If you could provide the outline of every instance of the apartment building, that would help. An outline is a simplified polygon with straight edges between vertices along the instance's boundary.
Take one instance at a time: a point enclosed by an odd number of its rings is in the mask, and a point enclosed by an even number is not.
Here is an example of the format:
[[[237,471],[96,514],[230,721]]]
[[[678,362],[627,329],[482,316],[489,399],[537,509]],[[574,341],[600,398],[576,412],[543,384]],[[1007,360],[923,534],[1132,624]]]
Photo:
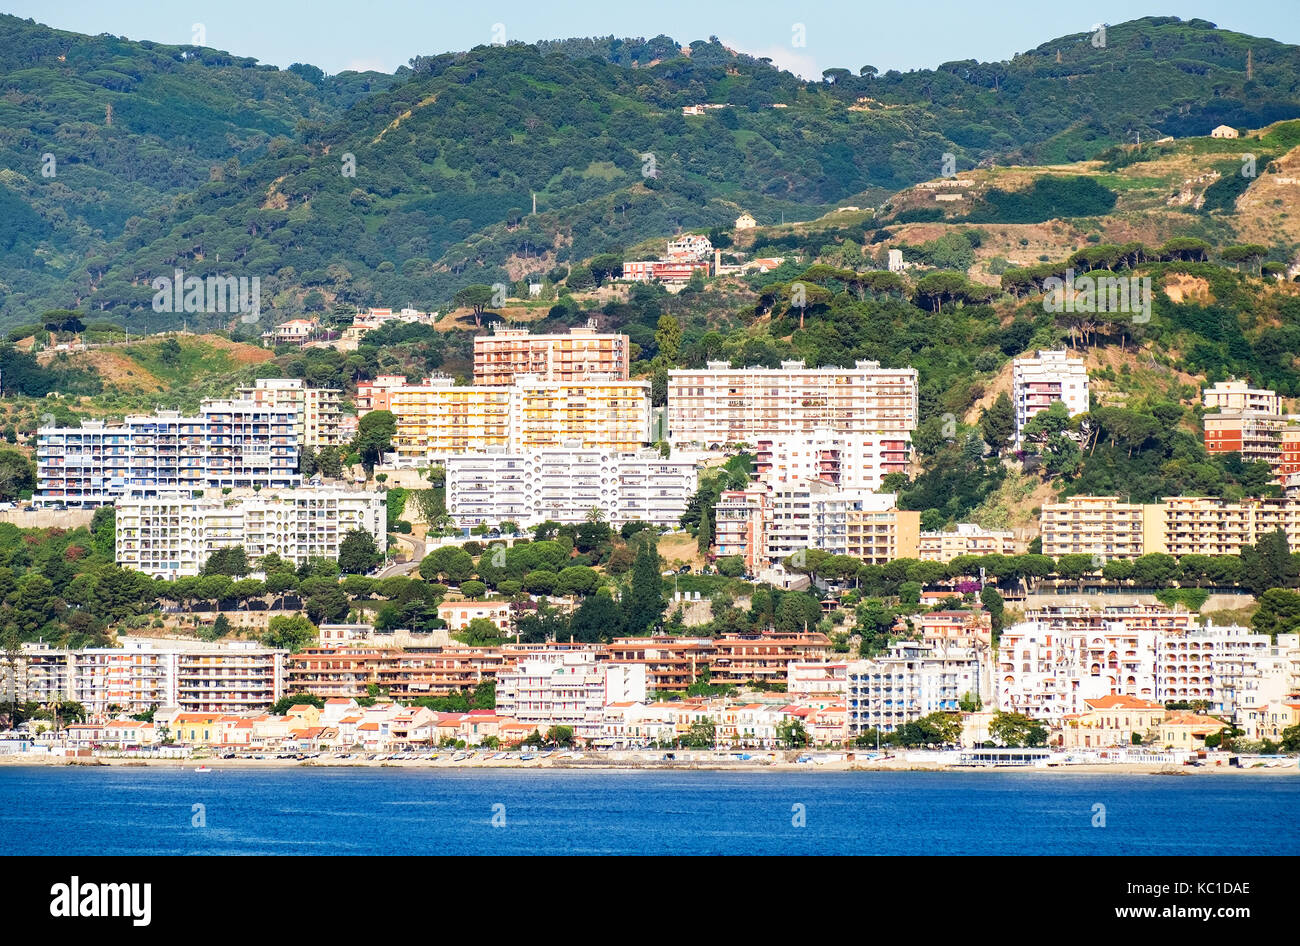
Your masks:
[[[1062,401],[1071,417],[1087,412],[1090,406],[1088,376],[1082,359],[1070,357],[1065,350],[1039,350],[1035,355],[1016,358],[1013,362],[1012,397],[1016,419],[1015,437],[1018,444],[1023,438],[1024,429],[1031,419],[1058,401]]]
[[[645,668],[647,692],[684,692],[711,666],[715,652],[713,638],[687,638],[671,636],[616,638],[603,648],[610,663],[641,665]]]
[[[644,666],[637,664],[597,664],[594,653],[568,652],[533,656],[519,662],[515,667],[502,670],[498,676],[496,692],[498,714],[512,718],[544,735],[553,727],[569,727],[578,742],[587,743],[600,739],[605,705],[621,702],[644,702],[646,697],[646,678]]]
[[[1203,405],[1207,411],[1234,412],[1246,412],[1278,415],[1282,415],[1282,401],[1278,394],[1272,390],[1251,388],[1248,382],[1235,379],[1225,380],[1203,389]]]
[[[1189,554],[1216,555],[1238,555],[1245,546],[1255,544],[1265,534],[1282,528],[1291,547],[1300,549],[1300,499],[1292,497],[1249,498],[1234,502],[1215,497],[1170,497],[1157,504],[1124,504],[1115,497],[1077,496],[1060,503],[1043,504],[1040,520],[1043,554],[1056,557],[1065,554],[1090,554],[1104,562],[1113,558],[1133,559],[1149,553],[1163,553],[1178,557]]]
[[[907,436],[875,434],[843,435],[830,430],[819,430],[806,436],[759,440],[755,445],[755,477],[764,483],[776,485],[802,479],[820,479],[842,488],[874,490],[879,489],[884,476],[894,472],[907,472],[910,443]]]
[[[277,347],[283,345],[301,347],[313,339],[320,329],[319,320],[313,317],[308,319],[294,319],[284,322],[261,334],[263,345],[267,347]]]
[[[659,281],[668,284],[681,284],[689,282],[697,271],[707,278],[711,272],[711,264],[706,260],[679,260],[624,261],[621,278],[626,281],[639,282]]]
[[[1154,606],[1107,607],[1099,610],[1067,605],[1028,612],[1026,621],[1003,630],[997,655],[998,707],[1058,723],[1067,716],[1089,712],[1083,701],[1122,696],[1162,703],[1205,701],[1212,712],[1241,720],[1247,707],[1283,698],[1296,685],[1293,671],[1297,635],[1280,635],[1276,643],[1243,627],[1199,624],[1195,613]]]
[[[771,489],[770,513],[763,528],[767,564],[774,564],[801,550],[818,549],[837,555],[851,555],[872,564],[881,564],[903,557],[916,558],[920,528],[920,512],[896,509],[896,494],[857,490],[841,490],[819,480],[803,480]]]
[[[1156,697],[1156,629],[1145,626],[1132,626],[1115,615],[1093,614],[1081,610],[1078,614],[1045,616],[1039,620],[1028,620],[1004,629],[1000,638],[995,672],[997,708],[1005,712],[1020,713],[1060,728],[1066,716],[1086,712],[1084,701],[1117,694],[1153,701]]]
[[[1249,412],[1222,412],[1204,414],[1204,442],[1207,452],[1214,454],[1239,453],[1246,462],[1266,461],[1277,474],[1281,467],[1283,438],[1290,425],[1289,419],[1280,415]]]
[[[826,635],[811,630],[791,633],[771,632],[760,635],[726,636],[715,639],[713,656],[710,669],[710,683],[740,687],[755,682],[786,683],[790,662],[827,662],[832,645]]]
[[[511,411],[512,389],[453,385],[451,377],[431,376],[422,382],[391,389],[387,393],[389,408],[395,418],[394,448],[400,461],[404,459],[418,464],[478,449],[509,446],[511,438]]]
[[[743,490],[723,491],[713,509],[714,549],[717,558],[739,556],[744,560],[745,573],[753,575],[768,564],[766,548],[766,524],[772,519],[771,494],[764,486]]]
[[[286,675],[290,692],[310,692],[323,697],[345,699],[366,697],[370,686],[377,686],[395,700],[456,695],[495,678],[508,661],[500,648],[463,647],[459,645],[401,647],[380,643],[349,643],[307,648],[286,658]]]
[[[392,389],[387,396],[397,424],[394,442],[398,463],[416,464],[492,447],[504,447],[517,452],[559,447],[576,440],[580,447],[630,454],[639,450],[650,440],[650,381],[552,381],[523,377],[510,387],[454,386],[449,378],[430,377],[421,384]]]
[[[631,454],[581,448],[576,441],[555,449],[542,449],[521,453],[490,450],[450,457],[445,461],[447,510],[460,528],[471,528],[481,523],[496,525],[509,520],[523,527],[550,519],[562,523],[585,522],[593,509],[600,511],[608,523],[617,526],[633,520],[666,526],[676,525],[698,485],[694,461],[668,459],[652,448]]]
[[[814,662],[790,662],[787,671],[787,693],[792,699],[809,698],[822,698],[844,700],[847,693],[848,663],[842,661],[834,663]]]
[[[338,389],[308,387],[302,379],[278,378],[256,379],[252,386],[238,388],[238,398],[266,407],[288,407],[295,411],[295,434],[299,448],[317,450],[323,447],[339,447],[343,442],[340,425],[342,417],[340,406],[342,391]]]
[[[512,601],[485,601],[455,600],[440,602],[437,608],[438,617],[446,622],[449,630],[455,632],[465,630],[472,621],[480,619],[488,620],[503,634],[512,633],[514,611]]]
[[[548,381],[627,380],[629,376],[630,340],[626,334],[600,333],[591,322],[584,328],[573,327],[568,334],[533,335],[527,329],[502,327],[499,322],[491,334],[474,338],[474,380],[477,385],[492,386],[511,385],[524,376],[534,376]]]
[[[12,685],[21,699],[44,703],[54,700],[71,700],[82,704],[90,716],[105,716],[111,713],[140,713],[159,706],[175,706],[186,712],[237,712],[265,707],[277,701],[284,693],[284,659],[286,652],[243,641],[209,644],[200,642],[127,638],[121,648],[60,649],[41,644],[25,644],[10,682],[8,663],[0,663],[6,690]]]
[[[408,387],[407,377],[400,375],[379,375],[374,380],[358,382],[355,403],[358,418],[374,410],[392,411],[392,392]]]
[[[91,508],[110,503],[127,494],[155,495],[168,491],[251,488],[287,489],[299,486],[296,413],[292,408],[267,406],[246,400],[203,400],[198,416],[186,417],[175,411],[160,411],[152,415],[130,415],[121,424],[87,420],[79,427],[44,426],[37,431],[38,488],[34,496],[35,505]]]
[[[1040,515],[1040,531],[1043,555],[1055,557],[1070,554],[1088,554],[1103,562],[1113,559],[1135,559],[1147,551],[1147,523],[1156,521],[1143,505],[1123,502],[1116,497],[1092,496],[1076,496],[1059,503],[1043,503]]]
[[[1289,672],[1289,653],[1296,648],[1297,635],[1281,634],[1275,644],[1269,636],[1238,626],[1216,626],[1211,622],[1202,627],[1193,627],[1181,633],[1161,634],[1157,643],[1157,700],[1164,702],[1207,701],[1209,711],[1230,718],[1242,719],[1244,708],[1282,699],[1291,691]]]
[[[724,361],[711,361],[705,370],[681,369],[669,370],[667,408],[670,441],[675,445],[717,448],[729,443],[755,444],[764,440],[805,439],[819,431],[831,431],[853,441],[873,435],[882,438],[876,450],[880,463],[897,463],[898,443],[908,443],[918,418],[918,390],[916,369],[884,369],[875,361],[857,361],[853,368],[830,367],[808,368],[803,361],[785,361],[778,370],[761,367],[733,369]]]
[[[886,654],[874,659],[850,662],[846,669],[847,688],[846,715],[847,735],[852,738],[871,730],[890,733],[933,712],[959,712],[961,700],[969,694],[979,694],[981,673],[979,657],[973,650],[930,643],[905,641],[892,644]]]
[[[254,562],[271,553],[299,564],[315,557],[337,559],[341,540],[353,529],[370,532],[379,548],[385,547],[386,505],[385,494],[323,487],[305,487],[296,489],[235,496],[210,495],[196,498],[190,493],[177,492],[147,496],[132,495],[117,500],[115,557],[119,565],[162,579],[198,575],[210,555],[217,550],[241,545]]]
[[[980,556],[998,554],[1011,556],[1017,554],[1012,531],[986,530],[973,523],[958,523],[952,531],[919,532],[917,556],[920,560],[948,563],[961,556]]]

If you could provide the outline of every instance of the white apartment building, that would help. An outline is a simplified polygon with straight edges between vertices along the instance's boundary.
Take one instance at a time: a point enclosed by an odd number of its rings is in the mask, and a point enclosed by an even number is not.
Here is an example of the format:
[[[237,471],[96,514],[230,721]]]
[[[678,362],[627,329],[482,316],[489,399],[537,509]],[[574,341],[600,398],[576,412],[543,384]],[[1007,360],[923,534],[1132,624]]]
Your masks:
[[[280,378],[265,378],[256,380],[253,386],[238,388],[238,398],[264,406],[292,408],[296,412],[295,433],[299,448],[318,449],[325,446],[338,447],[343,443],[340,427],[342,416],[340,405],[342,390],[331,388],[311,388],[300,379]]]
[[[981,676],[979,657],[974,650],[925,642],[902,641],[892,644],[887,654],[874,659],[851,662],[847,667],[847,730],[850,738],[873,729],[890,733],[933,712],[957,712],[964,696],[979,693]]]
[[[1221,381],[1203,390],[1203,404],[1206,410],[1230,413],[1256,413],[1277,416],[1282,415],[1282,401],[1278,394],[1272,390],[1251,388],[1247,381],[1233,379],[1226,381]]]
[[[606,705],[617,703],[644,703],[646,698],[645,665],[632,663],[597,663],[595,652],[567,651],[531,656],[498,673],[496,686],[497,714],[535,728],[544,736],[551,727],[570,727],[579,742],[593,742],[601,737]]]
[[[1024,428],[1034,416],[1050,407],[1056,400],[1064,403],[1071,417],[1088,412],[1090,404],[1087,372],[1082,359],[1069,356],[1065,350],[1039,350],[1036,355],[1016,358],[1013,362],[1013,385],[1012,396],[1016,418],[1016,443],[1022,441]]]
[[[876,434],[846,435],[825,428],[803,436],[759,440],[754,446],[756,479],[774,485],[801,479],[820,479],[846,489],[879,489],[884,475],[895,472],[906,472],[909,455],[909,440],[907,436]]]
[[[1059,725],[1063,716],[1087,711],[1082,701],[1112,695],[1125,695],[1153,701],[1158,699],[1157,641],[1164,635],[1182,635],[1197,627],[1196,614],[1155,605],[1111,606],[1096,610],[1080,605],[1061,605],[1030,610],[1025,621],[1005,629],[1000,637],[995,675],[998,707],[1004,711],[1021,713]]]
[[[562,523],[583,523],[594,508],[601,511],[605,521],[615,526],[632,520],[666,526],[676,525],[698,485],[694,461],[667,459],[651,448],[631,455],[581,447],[574,441],[562,447],[518,453],[490,450],[452,456],[445,461],[447,509],[459,528],[470,528],[481,523],[496,525],[510,520],[523,527],[550,519]]]
[[[152,495],[167,491],[257,487],[283,490],[299,485],[296,413],[292,408],[269,406],[246,400],[204,400],[198,416],[186,417],[175,411],[160,411],[152,415],[131,415],[118,425],[86,420],[81,427],[40,427],[37,448],[38,487],[34,504],[89,508],[111,503],[129,493]]]
[[[771,488],[762,533],[767,564],[775,564],[801,550],[819,549],[834,555],[848,555],[863,559],[866,563],[881,564],[901,557],[916,557],[920,512],[897,510],[897,494],[864,490],[843,490],[819,480],[801,480]]]
[[[808,368],[803,361],[784,361],[778,370],[760,367],[733,369],[724,361],[710,361],[706,370],[682,369],[669,370],[667,408],[670,441],[676,446],[697,445],[715,449],[729,443],[755,444],[760,441],[811,437],[815,432],[829,430],[853,440],[876,434],[883,438],[878,449],[884,463],[887,455],[906,451],[918,417],[918,385],[916,369],[883,369],[878,362],[859,360],[853,368],[830,367]]]
[[[1248,628],[1197,624],[1195,613],[1152,606],[1109,607],[1096,611],[1072,605],[1030,611],[1029,620],[1003,630],[999,644],[996,673],[999,708],[1059,724],[1068,715],[1086,712],[1083,701],[1119,694],[1162,703],[1206,700],[1211,714],[1241,719],[1243,708],[1282,699],[1294,683],[1291,667],[1296,635],[1281,635],[1274,646],[1267,635],[1253,634]]]
[[[242,545],[253,563],[271,553],[300,564],[314,557],[337,559],[341,540],[352,530],[368,531],[382,550],[386,542],[386,500],[384,494],[324,487],[306,487],[290,490],[242,495],[194,497],[188,493],[124,497],[118,500],[116,522],[116,559],[119,565],[163,579],[198,575],[210,554],[219,549]]]
[[[846,698],[848,673],[848,663],[798,662],[793,661],[789,664],[787,678],[787,693],[791,699],[806,698],[830,698],[841,701]]]
[[[58,699],[80,702],[91,716],[144,712],[154,707],[175,706],[186,712],[235,713],[267,707],[284,696],[284,651],[242,641],[220,643],[126,638],[122,648],[61,649],[33,643],[24,644],[11,681],[8,662],[0,662],[0,679],[4,679],[4,693],[14,686],[19,699],[45,703]]]

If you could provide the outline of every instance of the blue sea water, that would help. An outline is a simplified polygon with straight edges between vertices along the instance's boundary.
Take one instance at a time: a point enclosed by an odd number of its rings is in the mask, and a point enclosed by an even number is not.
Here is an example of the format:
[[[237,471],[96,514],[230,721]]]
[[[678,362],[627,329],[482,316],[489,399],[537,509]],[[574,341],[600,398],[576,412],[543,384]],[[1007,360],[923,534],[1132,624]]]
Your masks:
[[[1209,774],[1181,777],[1053,773],[524,771],[384,769],[218,769],[211,773],[166,768],[0,767],[0,853],[9,855],[662,854],[839,854],[1294,855],[1300,853],[1300,777]]]

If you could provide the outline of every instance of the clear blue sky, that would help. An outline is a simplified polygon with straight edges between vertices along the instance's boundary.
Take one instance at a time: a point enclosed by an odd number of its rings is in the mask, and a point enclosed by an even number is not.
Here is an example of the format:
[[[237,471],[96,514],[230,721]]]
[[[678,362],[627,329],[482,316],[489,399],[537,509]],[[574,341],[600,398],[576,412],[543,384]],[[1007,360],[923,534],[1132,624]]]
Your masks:
[[[883,70],[924,68],[955,59],[1003,60],[1053,38],[1152,14],[1208,19],[1220,27],[1300,45],[1300,0],[1163,0],[1160,6],[1129,0],[1090,0],[1085,4],[1057,4],[1049,0],[847,0],[833,3],[760,0],[496,0],[448,3],[435,0],[233,0],[194,2],[181,0],[0,0],[1,10],[58,28],[91,34],[105,33],[169,43],[191,43],[195,23],[204,25],[206,45],[284,67],[295,61],[310,62],[332,74],[349,68],[391,71],[415,55],[465,49],[493,41],[497,23],[508,41],[595,35],[652,36],[663,32],[683,43],[716,35],[729,47],[763,56],[806,77],[819,77],[822,69],[838,66],[856,71],[866,63]],[[796,23],[804,27],[805,45],[794,45]]]

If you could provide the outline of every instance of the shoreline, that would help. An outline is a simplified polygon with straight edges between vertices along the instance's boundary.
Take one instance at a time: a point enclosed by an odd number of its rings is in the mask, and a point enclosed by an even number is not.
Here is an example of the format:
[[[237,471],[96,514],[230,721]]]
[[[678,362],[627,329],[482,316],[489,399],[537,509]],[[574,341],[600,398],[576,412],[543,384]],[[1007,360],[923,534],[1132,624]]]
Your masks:
[[[1219,774],[1276,776],[1300,774],[1296,761],[1286,765],[1211,765],[1189,766],[1166,763],[1063,763],[1051,765],[963,766],[895,758],[876,761],[837,759],[805,762],[783,759],[723,760],[719,759],[679,760],[619,759],[608,758],[510,759],[410,759],[388,760],[345,759],[143,759],[124,757],[71,757],[16,754],[0,755],[0,766],[30,767],[71,766],[131,768],[170,768],[193,771],[202,766],[215,771],[229,769],[310,769],[377,768],[449,770],[569,770],[674,772],[697,771],[752,772],[783,771],[987,773],[992,772],[1027,772],[1036,774],[1195,775]]]

